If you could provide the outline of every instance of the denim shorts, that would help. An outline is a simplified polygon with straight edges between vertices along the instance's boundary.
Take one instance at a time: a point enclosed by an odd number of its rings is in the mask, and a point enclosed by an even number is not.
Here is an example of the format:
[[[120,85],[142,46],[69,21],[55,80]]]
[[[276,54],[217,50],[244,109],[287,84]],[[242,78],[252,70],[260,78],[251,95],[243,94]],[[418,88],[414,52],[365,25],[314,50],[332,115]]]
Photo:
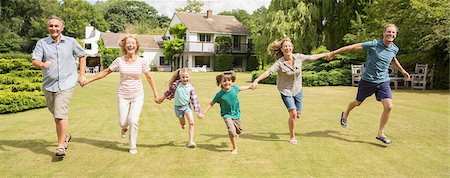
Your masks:
[[[382,99],[388,98],[392,99],[392,94],[390,86],[390,81],[388,81],[381,83],[372,83],[361,79],[358,85],[358,91],[356,99],[357,101],[362,102],[368,97],[375,93],[376,98],[379,102]]]
[[[187,113],[192,112],[192,110],[189,104],[184,105],[180,106],[174,105],[174,107],[175,113],[177,118],[182,118],[186,112]]]
[[[281,97],[285,105],[288,110],[289,111],[295,109],[298,111],[296,112],[300,114],[302,110],[302,103],[303,95],[303,91],[300,91],[297,95],[293,96],[286,96],[282,94],[281,93]]]

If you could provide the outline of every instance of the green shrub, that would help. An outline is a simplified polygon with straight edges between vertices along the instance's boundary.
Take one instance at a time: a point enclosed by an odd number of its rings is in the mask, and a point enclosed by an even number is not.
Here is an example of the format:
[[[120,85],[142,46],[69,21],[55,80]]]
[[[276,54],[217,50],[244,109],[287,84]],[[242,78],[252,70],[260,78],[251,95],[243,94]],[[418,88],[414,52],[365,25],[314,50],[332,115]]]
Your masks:
[[[26,110],[38,108],[46,107],[46,101],[44,96],[42,92],[12,92],[4,90],[0,90],[0,114],[13,113]]]
[[[27,59],[30,63],[32,56],[31,54],[21,53],[9,52],[11,53],[0,53],[0,59]]]
[[[259,63],[257,56],[253,55],[251,56],[249,56],[247,62],[246,71],[251,71],[258,70],[260,64]]]
[[[217,55],[215,56],[214,71],[225,71],[232,70],[233,68],[233,63],[234,57],[230,55]]]

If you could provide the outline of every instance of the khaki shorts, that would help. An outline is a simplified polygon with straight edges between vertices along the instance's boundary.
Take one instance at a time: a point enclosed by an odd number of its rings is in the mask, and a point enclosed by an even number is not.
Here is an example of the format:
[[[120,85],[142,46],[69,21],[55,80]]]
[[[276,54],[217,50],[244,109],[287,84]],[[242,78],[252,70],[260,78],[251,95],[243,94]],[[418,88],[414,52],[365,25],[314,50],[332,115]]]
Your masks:
[[[240,119],[234,120],[230,118],[224,118],[225,123],[228,129],[228,132],[230,136],[238,136],[236,135],[241,134],[242,130],[242,125],[240,121]]]
[[[68,115],[69,105],[72,97],[74,93],[74,88],[76,87],[72,87],[72,88],[65,90],[57,92],[51,92],[44,89],[43,90],[47,102],[47,106],[49,110],[53,115],[54,119],[68,119]]]

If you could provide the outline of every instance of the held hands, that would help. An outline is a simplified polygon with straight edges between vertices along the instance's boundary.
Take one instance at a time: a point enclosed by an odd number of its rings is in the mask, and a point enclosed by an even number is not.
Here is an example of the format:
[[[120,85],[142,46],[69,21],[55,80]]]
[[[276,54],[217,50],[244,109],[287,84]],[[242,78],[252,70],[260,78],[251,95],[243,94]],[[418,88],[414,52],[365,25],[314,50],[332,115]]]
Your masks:
[[[204,115],[201,111],[197,116],[198,119],[204,119],[205,116]]]
[[[254,83],[250,84],[249,88],[253,90],[256,89],[257,89],[258,83],[252,82]]]
[[[334,57],[336,55],[334,51],[330,52],[325,54],[327,55],[325,56],[328,61],[331,61]]]

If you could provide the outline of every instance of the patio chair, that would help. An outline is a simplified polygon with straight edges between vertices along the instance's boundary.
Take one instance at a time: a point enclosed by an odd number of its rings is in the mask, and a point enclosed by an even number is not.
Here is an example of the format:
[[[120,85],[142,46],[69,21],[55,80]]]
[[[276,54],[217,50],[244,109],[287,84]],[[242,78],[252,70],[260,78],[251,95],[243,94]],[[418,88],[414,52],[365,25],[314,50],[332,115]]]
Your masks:
[[[390,80],[391,81],[389,82],[394,84],[394,89],[398,89],[398,85],[399,81],[402,81],[403,79],[403,77],[399,75],[399,73],[397,69],[391,64],[390,63],[388,70]]]
[[[428,71],[428,64],[416,64],[414,73],[410,74],[411,77],[410,80],[405,81],[405,86],[409,86],[410,83],[411,85],[411,89],[420,89],[425,90],[427,85]]]
[[[358,86],[358,84],[360,80],[364,70],[364,65],[353,65],[352,63],[351,67],[352,75],[352,86]]]

